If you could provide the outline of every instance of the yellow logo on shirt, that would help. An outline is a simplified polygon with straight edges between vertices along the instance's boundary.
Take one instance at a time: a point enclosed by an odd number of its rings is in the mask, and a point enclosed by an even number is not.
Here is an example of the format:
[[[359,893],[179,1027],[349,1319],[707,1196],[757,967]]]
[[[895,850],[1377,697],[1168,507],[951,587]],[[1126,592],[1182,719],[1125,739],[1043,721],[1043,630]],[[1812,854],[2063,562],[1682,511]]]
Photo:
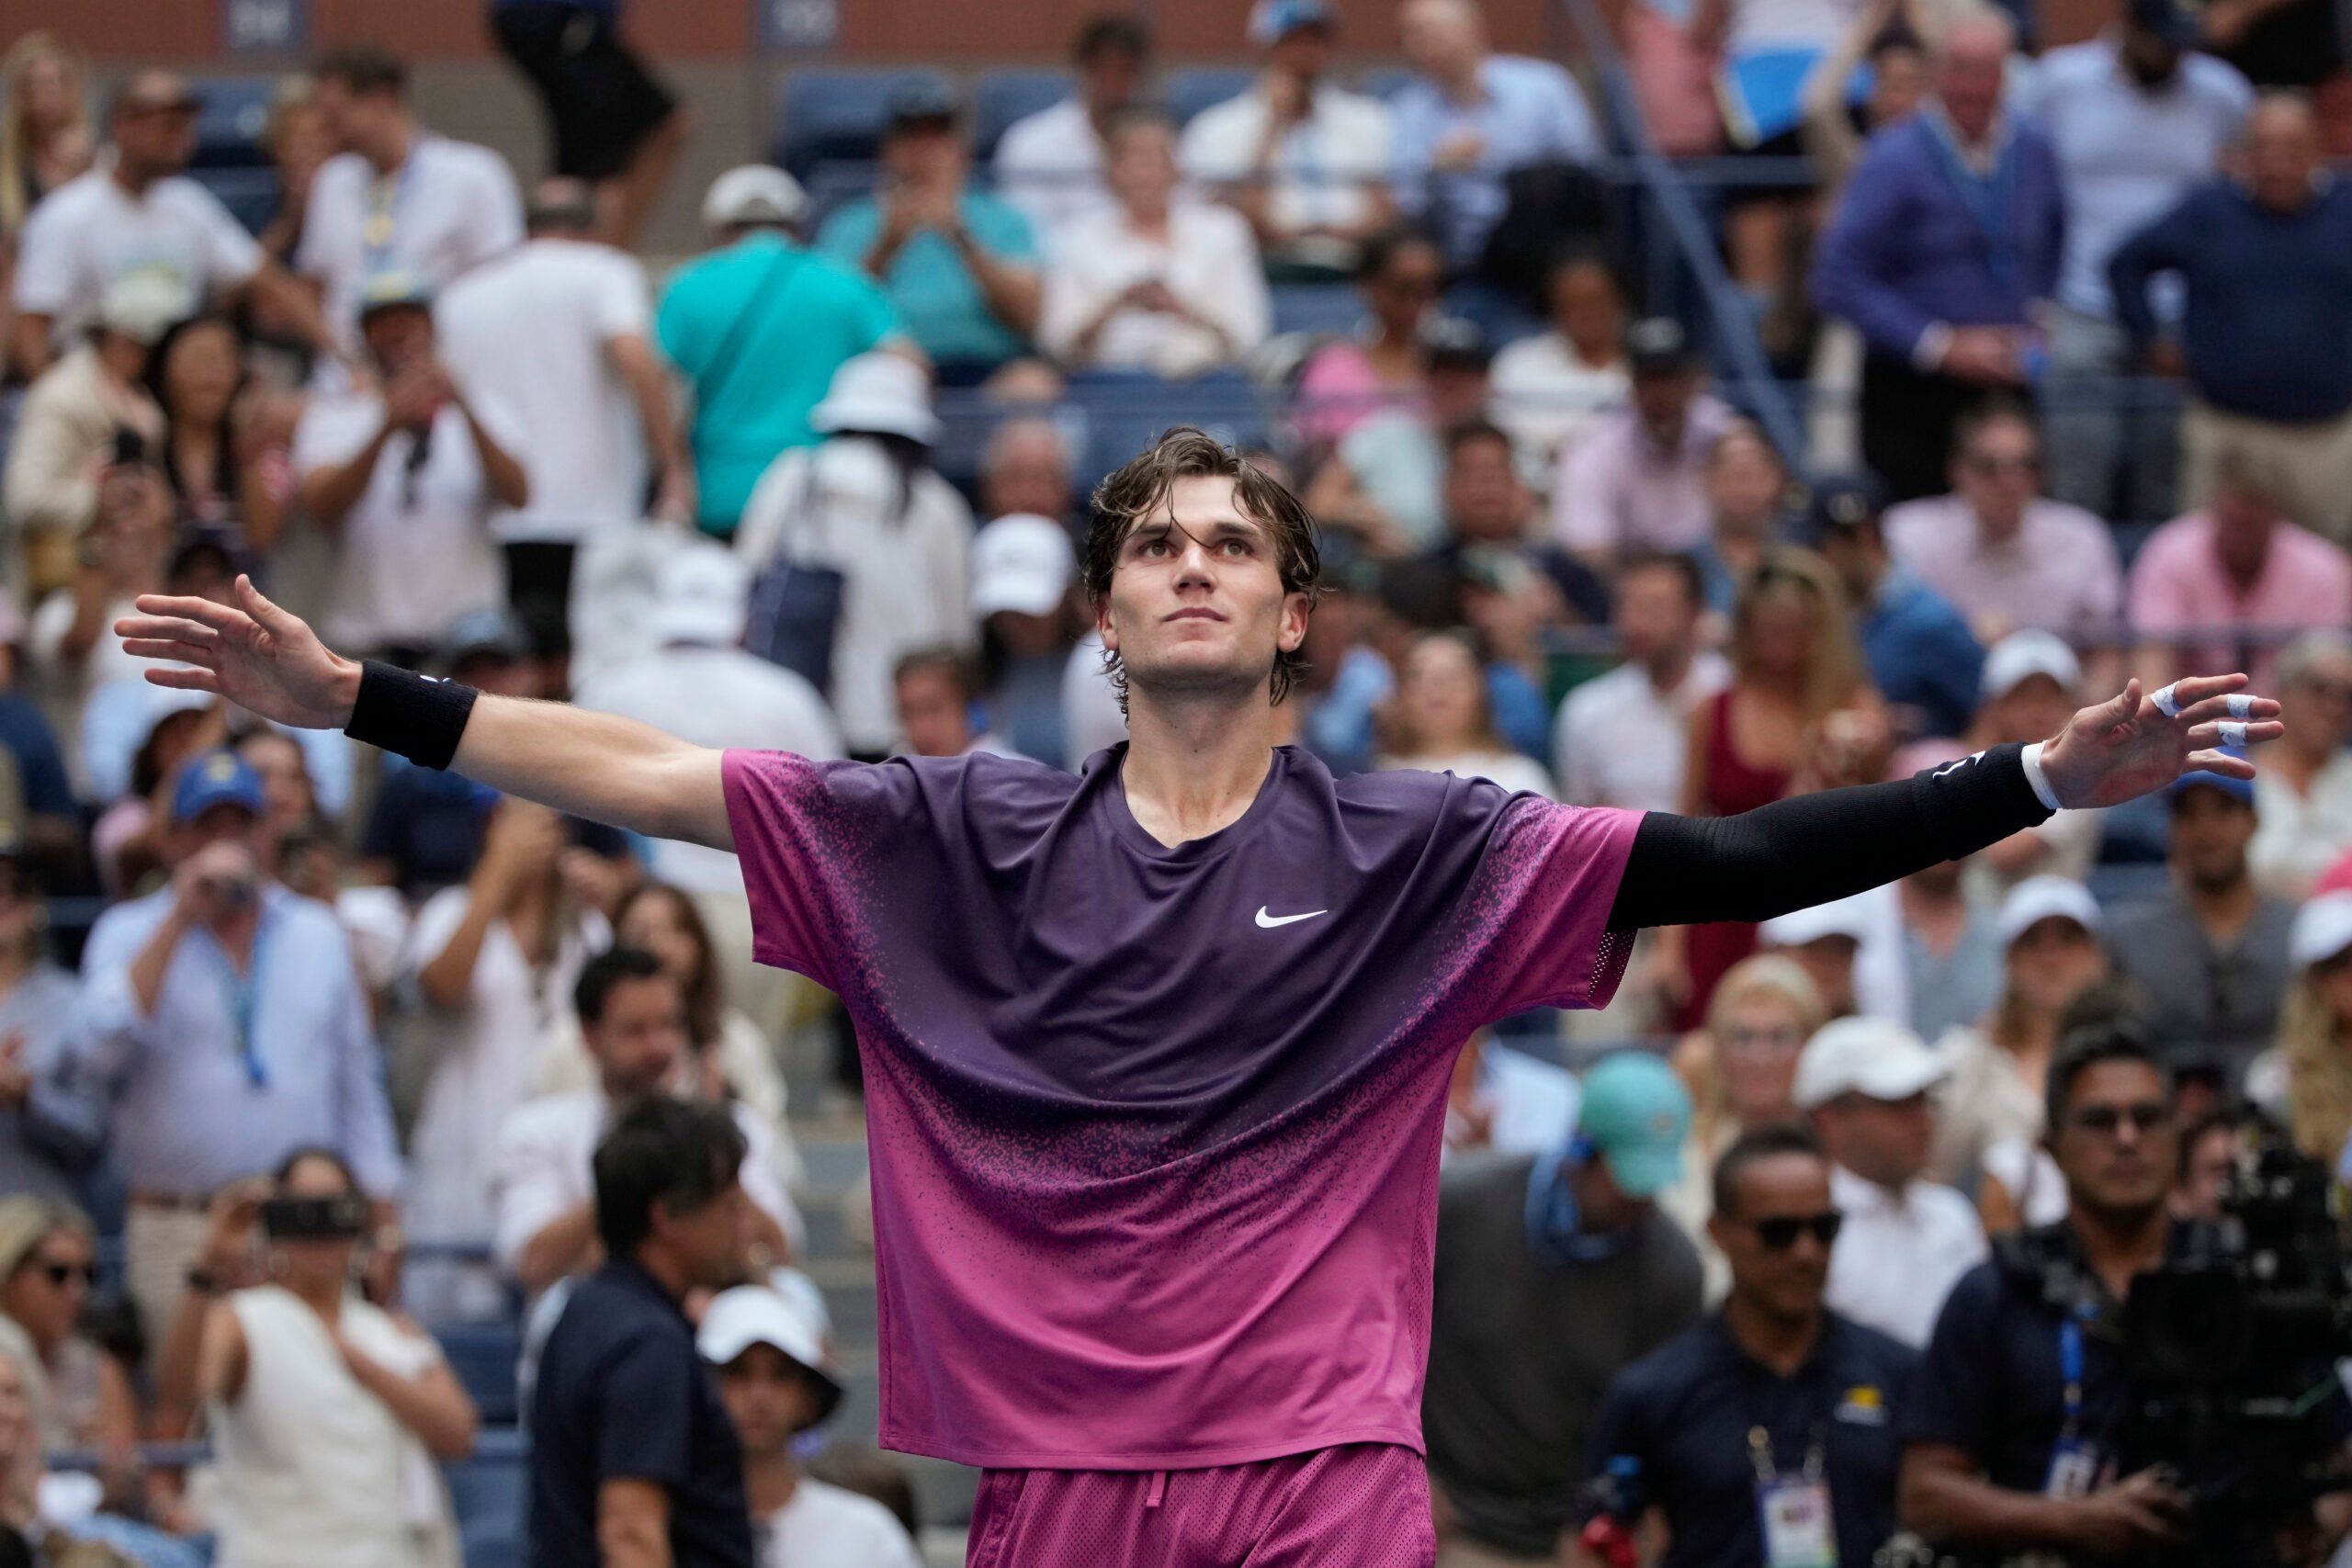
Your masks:
[[[1882,1391],[1871,1385],[1856,1385],[1846,1391],[1842,1402],[1835,1411],[1835,1419],[1848,1424],[1875,1427],[1886,1425],[1890,1417]]]

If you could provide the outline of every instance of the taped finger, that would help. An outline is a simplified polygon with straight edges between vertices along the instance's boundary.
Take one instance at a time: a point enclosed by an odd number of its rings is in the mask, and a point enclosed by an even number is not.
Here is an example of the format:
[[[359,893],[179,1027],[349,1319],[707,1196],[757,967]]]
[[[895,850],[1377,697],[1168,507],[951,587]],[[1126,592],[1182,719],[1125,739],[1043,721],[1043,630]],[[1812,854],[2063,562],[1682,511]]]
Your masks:
[[[2242,693],[2228,694],[2225,700],[2230,719],[2242,721],[2251,718],[2256,699],[2251,694]]]
[[[2150,700],[2162,715],[2167,718],[2177,718],[2181,711],[2177,694],[2177,682],[2164,685],[2153,694]]]
[[[2247,745],[2247,724],[2237,720],[2224,720],[2216,725],[2221,744],[2226,748],[2242,750]]]

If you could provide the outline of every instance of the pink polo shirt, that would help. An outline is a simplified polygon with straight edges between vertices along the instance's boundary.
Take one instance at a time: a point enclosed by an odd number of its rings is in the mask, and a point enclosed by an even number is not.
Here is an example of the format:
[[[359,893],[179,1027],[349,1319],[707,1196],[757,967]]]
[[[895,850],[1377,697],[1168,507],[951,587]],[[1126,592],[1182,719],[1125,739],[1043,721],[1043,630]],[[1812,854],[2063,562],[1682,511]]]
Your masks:
[[[2213,519],[2207,513],[2196,511],[2157,528],[2140,551],[2130,575],[2129,613],[2133,630],[2144,639],[2165,640],[2188,632],[2215,631],[2218,637],[2183,649],[2184,667],[2201,673],[2225,672],[2245,667],[2257,691],[2272,691],[2278,638],[2257,647],[2240,647],[2243,634],[2323,627],[2341,629],[2352,617],[2352,558],[2323,536],[2284,522],[2276,528],[2262,574],[2244,592],[2224,569],[2215,549]]]

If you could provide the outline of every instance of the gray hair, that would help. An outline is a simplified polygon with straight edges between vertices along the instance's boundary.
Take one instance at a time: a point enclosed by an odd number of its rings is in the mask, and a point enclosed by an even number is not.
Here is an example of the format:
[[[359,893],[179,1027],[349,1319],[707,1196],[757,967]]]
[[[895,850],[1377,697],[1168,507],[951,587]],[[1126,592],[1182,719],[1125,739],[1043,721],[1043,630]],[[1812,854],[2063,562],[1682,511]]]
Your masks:
[[[983,448],[978,470],[984,476],[995,472],[1001,466],[1012,443],[1023,435],[1040,432],[1051,441],[1057,461],[1066,472],[1072,468],[1075,460],[1070,443],[1057,422],[1043,415],[1023,415],[1004,420],[991,431]]]
[[[2352,664],[2352,636],[2335,629],[2314,629],[2299,634],[2281,648],[2277,663],[2277,682],[2281,690],[2299,683],[2314,674],[2323,664],[2333,662]]]

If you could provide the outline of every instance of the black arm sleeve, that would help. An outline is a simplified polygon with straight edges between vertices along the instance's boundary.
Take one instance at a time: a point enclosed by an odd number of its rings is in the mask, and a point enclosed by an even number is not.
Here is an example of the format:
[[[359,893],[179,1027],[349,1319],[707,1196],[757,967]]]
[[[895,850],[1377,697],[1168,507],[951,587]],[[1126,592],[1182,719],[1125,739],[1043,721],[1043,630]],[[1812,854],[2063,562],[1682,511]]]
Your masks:
[[[1695,818],[1657,812],[1646,813],[1636,833],[1611,916],[1611,929],[1737,920],[1758,921],[1883,885],[1941,861],[1961,858],[2050,818],[2025,774],[2020,747],[2009,744],[1905,780],[1815,793],[1728,818]]]

